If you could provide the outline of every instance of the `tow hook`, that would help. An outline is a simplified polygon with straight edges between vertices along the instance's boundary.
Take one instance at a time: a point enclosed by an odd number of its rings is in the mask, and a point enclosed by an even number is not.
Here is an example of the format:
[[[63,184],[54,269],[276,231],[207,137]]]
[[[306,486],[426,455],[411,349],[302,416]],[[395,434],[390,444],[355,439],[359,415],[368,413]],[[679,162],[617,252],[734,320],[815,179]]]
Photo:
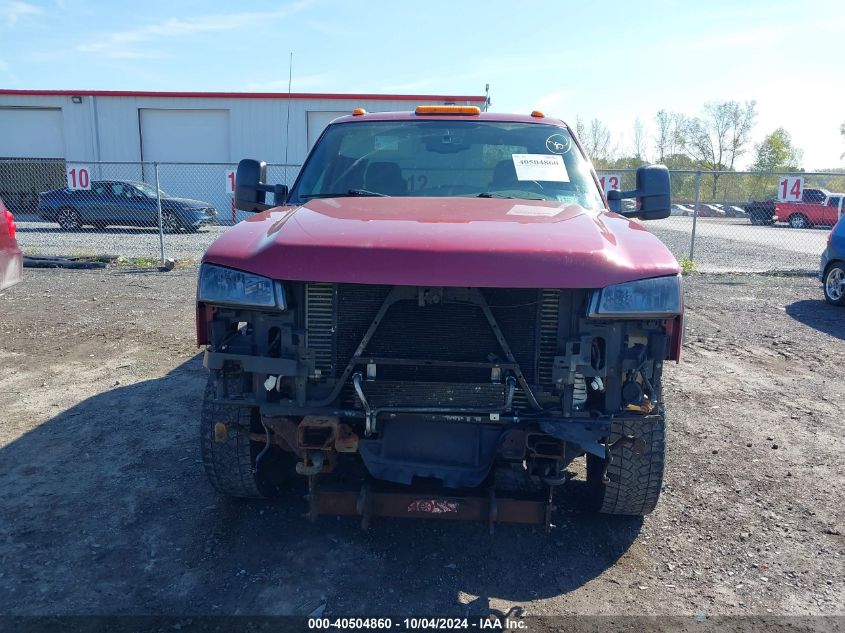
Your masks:
[[[633,454],[638,457],[642,456],[645,452],[646,448],[646,444],[641,438],[637,438],[631,435],[627,435],[619,438],[612,443],[605,445],[605,465],[602,477],[603,484],[609,484],[610,480],[607,473],[612,461],[612,455],[611,451],[617,448],[626,445],[630,445]]]
[[[296,465],[296,471],[298,474],[311,477],[320,473],[324,465],[325,459],[324,453],[320,451],[307,451],[306,456],[307,460],[312,465],[307,465],[306,461],[298,462]]]

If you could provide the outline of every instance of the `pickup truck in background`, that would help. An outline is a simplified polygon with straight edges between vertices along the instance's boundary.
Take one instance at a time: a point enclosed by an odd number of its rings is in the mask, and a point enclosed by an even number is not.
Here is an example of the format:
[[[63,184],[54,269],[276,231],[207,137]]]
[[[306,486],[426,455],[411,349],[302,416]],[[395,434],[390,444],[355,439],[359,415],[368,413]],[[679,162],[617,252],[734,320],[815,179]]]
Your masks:
[[[818,224],[835,224],[836,219],[824,223],[823,219],[828,220],[832,215],[833,209],[823,209],[819,207],[827,207],[832,197],[838,197],[841,202],[842,194],[832,194],[825,189],[815,188],[804,188],[801,195],[801,202],[779,202],[776,197],[765,200],[753,200],[744,207],[753,225],[771,225],[776,221],[786,222],[795,228],[803,228]]]
[[[811,191],[823,192],[825,196],[822,200],[810,202],[805,201],[799,202],[776,202],[775,207],[775,220],[782,222],[786,222],[793,228],[808,228],[819,225],[824,226],[832,226],[836,224],[842,214],[845,194],[839,193],[829,193],[823,190],[804,189],[804,193]],[[818,200],[818,196],[814,196],[814,200]]]

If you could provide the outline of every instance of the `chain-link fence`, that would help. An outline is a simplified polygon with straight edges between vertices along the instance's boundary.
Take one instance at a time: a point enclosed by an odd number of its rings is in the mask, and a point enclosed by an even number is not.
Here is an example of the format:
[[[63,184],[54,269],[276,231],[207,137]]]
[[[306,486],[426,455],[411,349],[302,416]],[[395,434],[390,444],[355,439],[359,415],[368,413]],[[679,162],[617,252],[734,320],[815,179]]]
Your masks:
[[[55,256],[116,255],[128,258],[198,260],[211,243],[228,227],[251,215],[234,209],[233,192],[235,164],[217,163],[194,164],[182,163],[141,163],[107,162],[73,163],[57,160],[0,160],[0,196],[17,218],[19,242],[26,255]],[[291,185],[299,170],[299,165],[271,164],[267,170],[268,182]]]
[[[830,230],[845,209],[842,202],[845,189],[845,173],[792,173],[720,172],[673,170],[671,174],[673,203],[671,216],[663,220],[647,222],[646,226],[662,240],[678,258],[687,257],[695,262],[699,270],[714,272],[788,270],[816,271]],[[601,170],[599,175],[607,188],[636,189],[635,170]]]
[[[18,239],[26,254],[53,256],[116,255],[131,258],[194,260],[229,226],[249,216],[234,210],[232,189],[235,164],[139,163],[98,163],[76,164],[58,160],[0,160],[0,195],[18,219]],[[660,237],[678,258],[689,257],[703,271],[815,270],[830,228],[843,211],[842,196],[835,193],[845,191],[845,173],[766,174],[746,172],[672,171],[673,209],[670,218],[646,223],[649,229]],[[635,190],[635,170],[603,170],[598,173],[607,189]],[[291,185],[300,165],[268,165],[268,182]],[[793,202],[780,202],[775,199],[791,198]]]

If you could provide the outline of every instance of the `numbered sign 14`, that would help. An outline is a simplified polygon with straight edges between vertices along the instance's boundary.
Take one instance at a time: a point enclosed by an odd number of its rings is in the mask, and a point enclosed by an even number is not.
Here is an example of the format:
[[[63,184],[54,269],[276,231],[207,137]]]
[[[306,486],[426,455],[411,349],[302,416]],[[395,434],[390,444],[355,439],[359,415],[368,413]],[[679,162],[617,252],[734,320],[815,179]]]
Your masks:
[[[803,177],[796,177],[790,176],[781,178],[778,187],[778,201],[785,202],[801,202],[803,193],[804,181]]]
[[[234,194],[235,188],[236,170],[227,170],[225,174],[225,193],[230,194]]]
[[[66,170],[67,188],[71,190],[90,190],[91,186],[90,168],[88,166],[76,164],[68,164]]]
[[[613,190],[620,190],[621,180],[621,175],[617,174],[605,174],[600,177],[599,181],[604,193],[607,194],[608,191]]]

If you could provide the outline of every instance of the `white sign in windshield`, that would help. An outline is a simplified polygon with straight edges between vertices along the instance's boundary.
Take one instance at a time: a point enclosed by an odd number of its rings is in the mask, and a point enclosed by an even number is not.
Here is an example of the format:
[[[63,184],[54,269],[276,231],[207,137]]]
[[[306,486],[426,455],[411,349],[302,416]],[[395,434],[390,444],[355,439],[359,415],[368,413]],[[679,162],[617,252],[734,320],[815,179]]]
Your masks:
[[[569,176],[562,156],[551,154],[513,154],[512,157],[518,181],[536,181],[569,182]]]

